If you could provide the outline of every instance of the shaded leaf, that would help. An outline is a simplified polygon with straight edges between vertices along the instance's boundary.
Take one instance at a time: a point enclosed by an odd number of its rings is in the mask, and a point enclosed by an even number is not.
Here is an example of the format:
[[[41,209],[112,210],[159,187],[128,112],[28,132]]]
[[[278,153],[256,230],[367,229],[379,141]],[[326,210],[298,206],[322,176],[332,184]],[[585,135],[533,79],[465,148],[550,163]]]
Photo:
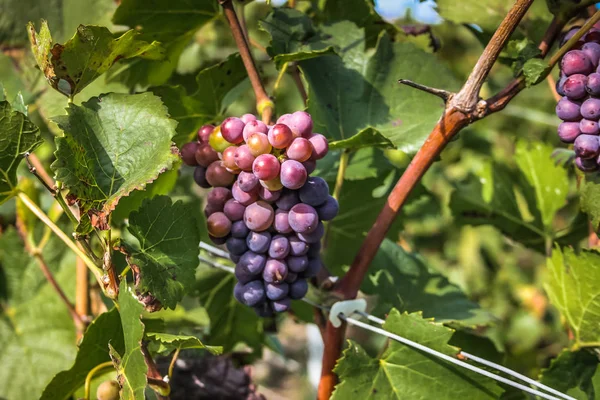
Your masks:
[[[216,346],[207,346],[202,343],[199,338],[194,336],[182,335],[176,335],[167,333],[151,332],[146,333],[146,337],[160,344],[161,346],[158,351],[162,353],[165,352],[170,352],[176,349],[205,349],[214,355],[218,355],[222,354],[222,347]]]
[[[372,358],[357,344],[351,341],[349,347],[345,350],[335,369],[336,374],[341,378],[333,394],[332,400],[353,398],[368,399],[388,398],[393,399],[414,399],[418,398],[455,399],[459,398],[478,399],[497,399],[503,391],[493,380],[460,368],[397,342],[393,340],[379,359]],[[424,319],[418,314],[400,314],[397,310],[392,309],[384,325],[386,330],[453,357],[457,355],[459,349],[448,345],[453,330]]]
[[[191,205],[186,205],[181,201],[173,203],[168,196],[157,196],[151,199],[144,200],[140,209],[130,214],[128,231],[140,242],[136,244],[125,241],[123,244],[128,255],[127,261],[139,275],[140,282],[136,282],[136,289],[152,294],[165,306],[173,309],[186,293],[193,287],[195,272],[198,263],[199,243],[200,239],[195,218],[190,210]]]
[[[523,74],[525,77],[525,81],[527,86],[535,85],[541,82],[547,75],[550,72],[551,68],[548,63],[541,59],[537,58],[533,58],[528,60],[527,60],[523,66]]]
[[[510,65],[516,77],[522,70],[525,63],[529,60],[540,55],[541,52],[536,44],[532,41],[526,38],[519,40],[512,40],[507,44],[500,57],[500,60]]]
[[[552,304],[557,307],[567,322],[573,334],[573,348],[588,347],[596,347],[600,345],[600,333],[597,328],[600,323],[600,287],[596,284],[600,279],[600,256],[597,252],[584,250],[577,256],[571,248],[564,248],[562,252],[559,248],[555,248],[551,258],[547,259],[548,274],[544,286]]]
[[[349,155],[350,159],[344,176],[346,180],[358,180],[381,177],[394,168],[384,155],[382,151],[376,148],[370,147],[364,147],[358,149]],[[337,174],[341,152],[339,151],[330,151],[323,159],[319,160],[315,171],[313,175],[319,176],[329,181],[335,181]]]
[[[329,150],[346,149],[356,150],[365,147],[379,147],[386,148],[393,147],[392,143],[388,139],[372,128],[366,128],[355,135],[347,139],[334,141],[329,144]]]
[[[240,56],[236,54],[218,64],[201,70],[196,77],[197,91],[193,94],[188,96],[183,86],[161,86],[150,88],[153,93],[160,97],[169,110],[170,116],[178,122],[177,134],[174,140],[179,146],[191,140],[201,126],[207,123],[220,123],[227,105],[224,101],[226,95],[240,83],[246,79],[247,75]]]
[[[590,352],[583,350],[572,352],[565,349],[552,361],[550,367],[542,371],[540,379],[541,383],[545,384],[561,392],[581,400],[592,400],[596,399],[596,393],[600,393],[600,379],[594,377],[594,375],[598,376],[598,358]]]
[[[149,183],[156,179],[159,174],[170,168],[178,158],[178,152],[172,145],[171,139],[175,133],[175,122],[168,118],[166,109],[159,98],[149,93],[132,95],[120,94],[110,94],[91,99],[80,106],[70,104],[67,110],[68,115],[56,117],[55,121],[64,132],[64,136],[56,139],[57,149],[55,154],[57,159],[51,166],[56,175],[56,179],[63,182],[70,191],[70,195],[89,216],[93,226],[103,229],[107,228],[108,216],[122,197],[137,189],[142,189]]]
[[[117,370],[119,382],[122,388],[120,393],[122,400],[144,400],[144,392],[147,382],[146,376],[147,372],[147,368],[143,354],[141,350],[141,346],[144,334],[144,326],[140,319],[143,309],[143,305],[137,300],[136,296],[132,293],[125,280],[121,280],[118,299],[121,323],[123,329],[124,341],[124,351],[121,355],[115,347],[109,344],[110,352],[110,356]]]
[[[13,108],[9,102],[1,100],[0,105],[0,204],[4,203],[6,200],[14,195],[17,182],[16,172],[18,166],[23,159],[25,153],[33,151],[42,141],[39,132],[39,128],[29,120],[27,116]]]
[[[597,201],[600,197],[600,174],[584,174],[584,177],[582,177],[579,189],[580,189],[580,206],[582,211],[589,215],[593,225],[598,231],[600,223],[600,202]]]
[[[252,348],[256,353],[260,353],[260,349],[264,339],[263,324],[261,320],[252,309],[238,302],[233,296],[233,290],[236,280],[234,275],[225,271],[212,268],[201,271],[197,277],[196,290],[200,301],[207,311],[211,322],[210,329],[209,342],[214,345],[222,346],[224,352],[229,352],[238,344],[243,343]]]
[[[67,399],[79,388],[83,386],[87,375],[93,368],[100,364],[111,360],[109,354],[109,343],[119,354],[124,352],[123,332],[118,309],[114,308],[98,316],[88,327],[79,346],[75,362],[70,369],[61,372],[55,376],[45,390],[40,400],[50,400]]]
[[[28,24],[29,35],[32,47],[37,63],[50,85],[55,89],[66,96],[72,97],[78,93],[86,86],[109,69],[117,60],[138,57],[157,60],[164,57],[164,49],[156,42],[148,43],[138,39],[139,33],[131,29],[116,39],[106,27],[80,25],[77,29],[76,35],[64,44],[54,44],[51,35],[47,22],[43,20],[40,32],[36,32],[32,23]]]
[[[439,322],[456,322],[462,325],[469,326],[486,325],[493,321],[492,315],[482,309],[475,303],[469,300],[463,292],[456,286],[452,284],[443,276],[428,269],[419,255],[406,253],[401,247],[387,238],[382,244],[369,270],[367,277],[363,282],[361,289],[364,293],[379,296],[377,310],[385,311],[393,307],[406,312],[422,311],[423,315],[428,318],[434,318]]]

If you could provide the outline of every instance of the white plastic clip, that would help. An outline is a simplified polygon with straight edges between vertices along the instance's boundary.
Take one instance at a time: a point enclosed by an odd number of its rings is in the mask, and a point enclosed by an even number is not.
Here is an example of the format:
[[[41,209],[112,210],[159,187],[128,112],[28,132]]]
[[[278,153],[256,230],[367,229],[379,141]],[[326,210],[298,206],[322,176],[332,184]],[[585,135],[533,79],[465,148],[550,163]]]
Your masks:
[[[342,322],[339,317],[340,312],[346,316],[350,316],[357,311],[361,312],[365,312],[367,303],[365,299],[355,299],[351,300],[341,301],[337,302],[332,305],[329,315],[329,319],[333,326],[337,328],[341,326]]]

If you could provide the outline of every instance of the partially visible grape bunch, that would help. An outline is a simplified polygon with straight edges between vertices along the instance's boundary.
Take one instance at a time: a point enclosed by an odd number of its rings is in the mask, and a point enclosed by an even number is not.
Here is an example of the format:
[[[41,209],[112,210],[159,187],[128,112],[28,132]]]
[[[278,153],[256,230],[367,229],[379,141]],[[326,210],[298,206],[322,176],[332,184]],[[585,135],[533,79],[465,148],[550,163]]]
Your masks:
[[[321,267],[320,252],[320,241],[324,233],[323,221],[332,220],[338,213],[338,203],[329,193],[329,187],[322,178],[309,176],[316,169],[316,162],[328,153],[328,141],[323,135],[312,132],[313,124],[311,116],[307,112],[299,111],[292,114],[282,115],[273,126],[268,126],[250,114],[228,118],[219,126],[205,125],[198,131],[198,140],[182,146],[181,155],[186,165],[195,166],[194,179],[203,188],[213,187],[207,197],[205,212],[210,239],[216,244],[225,244],[236,266],[235,274],[238,281],[234,290],[234,297],[240,302],[253,308],[261,317],[288,310],[293,299],[301,299],[308,291],[307,279],[316,276]]]
[[[578,41],[572,49],[563,56],[560,65],[561,75],[556,87],[557,92],[562,96],[556,107],[556,114],[563,121],[558,128],[558,134],[561,140],[566,143],[573,143],[576,157],[574,162],[578,168],[585,172],[593,172],[598,170],[600,166],[600,131],[598,122],[600,118],[600,25],[596,24],[589,32]],[[579,28],[573,28],[565,34],[561,45],[571,38]]]

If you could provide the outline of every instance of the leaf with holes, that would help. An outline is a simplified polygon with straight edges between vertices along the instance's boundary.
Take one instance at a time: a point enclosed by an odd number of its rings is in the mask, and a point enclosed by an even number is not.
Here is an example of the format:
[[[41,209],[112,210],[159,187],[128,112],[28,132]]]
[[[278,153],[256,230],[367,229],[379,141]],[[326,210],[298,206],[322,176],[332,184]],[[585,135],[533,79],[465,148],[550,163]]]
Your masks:
[[[113,345],[109,343],[109,353],[114,365],[117,370],[118,378],[121,388],[121,400],[145,400],[144,392],[147,382],[146,374],[148,369],[141,348],[144,332],[144,325],[141,320],[141,315],[143,310],[143,306],[136,298],[128,286],[125,280],[122,280],[119,290],[118,302],[119,306],[119,313],[123,330],[124,340],[124,350],[121,355]]]
[[[0,205],[11,197],[15,195],[17,180],[16,174],[18,166],[27,152],[31,152],[42,142],[38,127],[30,121],[28,117],[21,112],[14,109],[8,101],[0,101]]]
[[[430,398],[454,400],[458,398],[473,399],[497,399],[503,391],[493,380],[455,366],[447,362],[392,340],[380,358],[372,358],[357,344],[351,341],[335,368],[335,372],[341,379],[333,394],[332,400],[338,400],[351,398],[370,399],[388,398],[393,399],[426,399]],[[454,332],[450,329],[422,318],[420,314],[400,314],[397,310],[392,309],[384,325],[384,329],[452,357],[456,357],[460,349],[447,345]]]
[[[595,251],[583,251],[578,255],[570,248],[561,249],[556,247],[551,258],[547,259],[548,274],[546,279],[545,288],[552,304],[559,309],[573,333],[573,348],[588,347],[600,347],[600,333],[597,328],[600,323],[600,288],[597,284],[600,279],[600,255]]]
[[[170,168],[179,157],[177,149],[172,146],[171,140],[175,133],[176,122],[168,118],[166,108],[159,98],[150,93],[132,95],[122,94],[110,94],[91,99],[80,106],[70,104],[67,110],[68,115],[56,117],[55,121],[64,132],[64,136],[56,139],[57,149],[55,153],[57,159],[51,166],[56,175],[56,179],[63,182],[70,192],[70,196],[90,218],[93,226],[102,229],[108,229],[108,217],[120,199],[134,190],[141,190],[149,183],[155,180],[159,174]]]
[[[28,26],[30,40],[37,63],[50,85],[55,89],[66,96],[70,97],[74,96],[99,76],[103,74],[118,60],[138,57],[156,60],[164,58],[164,49],[156,42],[148,43],[138,39],[139,33],[131,29],[116,39],[106,27],[80,25],[77,29],[76,35],[64,44],[53,43],[50,31],[47,22],[43,21],[39,34],[31,22]]]
[[[136,289],[143,292],[148,292],[159,300],[164,306],[173,309],[182,298],[194,285],[195,270],[198,264],[199,243],[200,239],[195,218],[193,218],[192,206],[179,201],[173,204],[170,198],[166,196],[156,196],[151,199],[144,200],[140,209],[130,214],[128,231],[138,240],[137,244],[126,241],[123,244],[127,255],[127,261],[134,271],[139,274],[139,282],[137,282]]]

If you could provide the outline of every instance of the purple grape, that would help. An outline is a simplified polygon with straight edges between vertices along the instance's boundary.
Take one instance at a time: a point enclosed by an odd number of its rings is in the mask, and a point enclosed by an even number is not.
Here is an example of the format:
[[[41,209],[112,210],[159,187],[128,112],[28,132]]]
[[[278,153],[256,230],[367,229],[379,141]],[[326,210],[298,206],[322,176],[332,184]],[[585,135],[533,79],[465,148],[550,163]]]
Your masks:
[[[278,124],[284,124],[289,126],[291,119],[292,114],[284,114],[280,116],[276,122]]]
[[[565,33],[560,42],[560,46],[562,47],[566,42],[576,34],[581,27],[582,26],[575,26],[571,28]]]
[[[556,83],[556,84],[555,88],[557,93],[561,96],[565,96],[566,95],[564,91],[564,84],[568,78],[568,77],[561,74],[560,78],[559,79]],[[587,86],[586,89],[587,91]]]
[[[215,127],[214,125],[206,124],[208,125],[203,125],[198,131],[197,136],[198,134],[198,142],[202,144],[207,143],[208,143],[210,134],[214,131]]]
[[[290,248],[288,239],[282,235],[275,235],[272,239],[270,245],[268,253],[269,257],[276,259],[283,259],[287,257],[289,253]]]
[[[238,302],[243,303],[243,295],[242,297],[243,291],[243,284],[239,282],[237,282],[234,287],[234,289],[233,293],[234,297]]]
[[[235,117],[231,117],[224,120],[221,125],[221,133],[224,139],[228,142],[234,144],[238,144],[243,141],[243,137],[242,133],[245,126],[244,122],[240,119]]]
[[[582,103],[580,110],[581,115],[587,119],[593,120],[597,120],[600,116],[600,99],[596,98],[589,98]]]
[[[261,121],[255,120],[253,121],[247,122],[243,130],[243,137],[244,141],[248,141],[248,138],[253,134],[258,132],[259,133],[268,134],[268,130],[267,126]]]
[[[231,229],[231,221],[226,217],[224,213],[220,212],[215,212],[207,218],[207,229],[209,234],[217,238],[221,238],[227,236]]]
[[[579,123],[579,128],[581,132],[581,133],[585,134],[594,135],[598,135],[600,131],[598,122],[590,120],[584,119],[582,119]]]
[[[296,191],[284,189],[281,193],[280,198],[276,202],[276,206],[280,209],[287,211],[291,210],[292,207],[300,202],[297,190]]]
[[[256,121],[257,119],[255,115],[247,113],[248,114],[244,114],[240,119],[246,124],[247,124],[252,121]]]
[[[318,258],[309,258],[308,266],[306,270],[302,273],[302,277],[309,278],[317,276],[317,275],[321,268],[321,260]]]
[[[588,159],[597,157],[600,150],[600,144],[599,137],[594,135],[581,134],[575,139],[574,144],[574,148],[576,156],[583,159]]]
[[[246,271],[250,274],[254,276],[261,274],[266,264],[267,258],[264,254],[260,254],[252,251],[246,251],[241,257],[236,266]]]
[[[285,280],[286,283],[290,284],[294,282],[295,282],[298,277],[298,274],[290,271],[288,269],[288,274]]]
[[[558,133],[559,137],[563,142],[568,143],[573,143],[577,137],[577,136],[581,134],[580,127],[580,123],[576,122],[564,122],[559,125],[558,129]]]
[[[309,248],[307,252],[307,256],[308,256],[310,260],[312,258],[316,258],[320,257],[321,245],[320,241],[309,245]]]
[[[600,57],[600,44],[592,42],[587,42],[582,46],[581,50],[587,57],[591,62],[594,67],[598,66],[598,64]]]
[[[299,196],[301,201],[314,207],[319,206],[324,203],[327,199],[329,195],[329,188],[325,180],[319,177],[309,177],[306,182],[304,186],[299,190]]]
[[[248,250],[245,239],[243,239],[236,237],[229,237],[226,242],[226,246],[228,250],[231,254],[240,256],[246,252]]]
[[[252,172],[247,172],[243,171],[239,173],[237,179],[237,183],[240,189],[245,192],[249,192],[258,186],[259,180]]]
[[[198,165],[205,167],[208,167],[212,163],[218,160],[219,156],[217,152],[207,143],[203,144],[200,144],[197,148],[195,153],[195,157]]]
[[[280,300],[274,301],[272,303],[273,310],[278,313],[284,312],[289,310],[291,306],[291,299],[287,297]]]
[[[291,233],[292,229],[289,224],[288,216],[288,212],[280,209],[276,209],[275,212],[275,216],[273,224],[273,228],[279,233],[284,234]]]
[[[180,151],[181,157],[184,163],[189,166],[198,166],[195,156],[196,151],[199,145],[199,144],[195,142],[191,142],[183,145]]]
[[[287,160],[282,163],[280,169],[280,179],[283,186],[289,189],[295,190],[301,188],[305,183],[307,179],[307,172],[304,166],[300,162],[293,160]]]
[[[327,221],[331,220],[336,217],[339,211],[339,205],[337,200],[333,196],[329,196],[325,202],[325,203],[318,207],[316,209],[319,219],[323,221]]]
[[[244,215],[244,220],[249,229],[257,232],[264,231],[268,229],[272,223],[274,218],[274,212],[272,207],[267,203],[263,201],[258,201],[251,204],[246,208]]]
[[[225,244],[227,237],[220,237],[220,238],[213,236],[209,234],[209,239],[216,245],[221,245]]]
[[[209,184],[214,187],[226,187],[232,184],[235,178],[235,175],[225,169],[225,168],[220,161],[216,161],[208,166],[206,173],[206,178]]]
[[[307,233],[312,232],[316,230],[319,222],[319,218],[317,213],[315,209],[311,206],[303,203],[299,203],[294,206],[289,212],[288,218],[290,227],[297,233]]]
[[[308,282],[304,279],[298,279],[289,286],[289,297],[292,299],[297,300],[301,299],[305,296],[308,291]]]
[[[259,280],[255,280],[245,284],[242,288],[242,296],[243,304],[250,306],[254,306],[259,304],[265,301],[266,296],[263,283]]]
[[[224,211],[224,206],[227,201],[232,198],[232,194],[230,190],[226,188],[222,187],[216,187],[209,192],[207,196],[207,204],[218,211]]]
[[[313,134],[308,137],[313,149],[312,153],[311,158],[317,160],[322,159],[327,154],[328,150],[328,142],[326,138],[322,135],[317,133],[318,134]]]
[[[267,283],[265,286],[266,295],[268,299],[273,300],[279,300],[287,296],[289,291],[289,287],[288,283],[283,282],[278,284],[274,283]]]
[[[247,207],[255,202],[258,198],[258,187],[248,192],[242,191],[237,182],[235,182],[232,187],[231,193],[232,193],[234,199],[238,201],[241,204]]]
[[[290,255],[293,256],[302,256],[306,254],[309,250],[309,245],[306,243],[300,240],[296,235],[293,235],[288,238],[288,240],[290,244]]]
[[[258,316],[264,318],[274,317],[274,312],[271,306],[268,302],[266,302],[254,307],[253,308]]]
[[[586,90],[589,94],[596,96],[600,95],[600,73],[596,72],[594,72],[587,77]]]
[[[287,265],[281,260],[269,258],[266,263],[263,272],[262,276],[264,281],[268,283],[280,283],[284,281],[287,275],[288,271]]]
[[[193,176],[195,181],[200,187],[205,188],[210,188],[211,186],[206,179],[206,168],[200,166],[196,166],[194,170]]]
[[[302,163],[306,170],[307,170],[307,174],[309,175],[315,171],[316,167],[316,160],[312,160],[310,159],[306,161],[305,161]]]
[[[248,271],[245,267],[241,266],[237,263],[234,270],[234,274],[238,282],[242,284],[242,285],[257,279],[256,275],[253,274]]]
[[[230,254],[230,259],[235,263],[236,263],[240,260],[241,256],[237,255]]]
[[[244,240],[245,243],[246,238],[250,232],[250,231],[247,227],[243,221],[239,220],[234,222],[233,223],[231,229],[231,235],[235,238],[245,239]]]
[[[579,157],[575,157],[575,163],[578,169],[579,169],[584,172],[592,172],[597,171],[599,167],[597,163],[597,160],[593,159],[583,159]]]
[[[249,235],[247,236],[246,241],[248,248],[252,251],[256,253],[266,253],[269,248],[271,240],[271,234],[268,232],[257,232],[251,231]]]
[[[564,55],[561,61],[561,69],[564,74],[568,76],[575,74],[582,74],[586,75],[590,74],[593,70],[593,66],[590,60],[583,51],[579,50],[571,50]]]
[[[310,244],[315,243],[320,241],[324,234],[324,226],[322,222],[319,222],[316,229],[312,232],[306,233],[299,233],[297,234],[299,239],[306,242]]]
[[[272,203],[276,201],[280,198],[282,192],[283,191],[279,190],[272,191],[268,189],[261,185],[259,188],[258,194],[261,199],[269,203]]]
[[[567,78],[564,83],[563,90],[565,94],[568,98],[573,100],[580,99],[586,96],[587,92],[586,91],[587,76],[580,74],[574,74]]]
[[[571,100],[564,96],[557,104],[555,110],[558,117],[564,121],[578,121],[582,118],[581,115],[581,108],[582,106],[580,102]]]
[[[246,207],[234,199],[229,199],[224,206],[223,211],[228,218],[232,221],[239,221],[243,219],[244,212]]]
[[[289,270],[296,273],[303,272],[308,266],[308,257],[306,256],[289,256],[286,260],[287,265]]]
[[[312,133],[313,125],[313,121],[309,113],[302,111],[297,111],[290,116],[287,124],[292,131],[295,137],[308,137]]]

